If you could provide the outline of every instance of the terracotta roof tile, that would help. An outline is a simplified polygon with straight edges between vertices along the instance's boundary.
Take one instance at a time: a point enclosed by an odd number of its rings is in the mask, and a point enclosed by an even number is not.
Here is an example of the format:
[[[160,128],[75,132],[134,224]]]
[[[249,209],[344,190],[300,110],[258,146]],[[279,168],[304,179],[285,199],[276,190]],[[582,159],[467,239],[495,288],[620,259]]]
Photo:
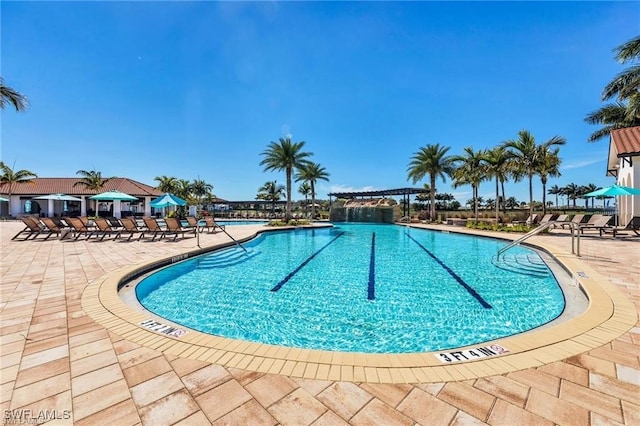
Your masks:
[[[633,156],[640,155],[640,126],[620,129],[611,131],[611,140],[615,147],[618,157],[623,156]]]
[[[80,180],[77,178],[35,178],[32,183],[20,183],[16,184],[12,192],[13,195],[44,195],[56,193],[62,193],[75,196],[88,195],[92,195],[108,191],[117,190],[136,197],[151,196],[159,196],[163,193],[153,187],[127,178],[112,178],[106,182],[103,188],[98,191],[90,190],[81,185],[73,186]],[[0,194],[8,194],[8,185],[4,184],[0,186]]]

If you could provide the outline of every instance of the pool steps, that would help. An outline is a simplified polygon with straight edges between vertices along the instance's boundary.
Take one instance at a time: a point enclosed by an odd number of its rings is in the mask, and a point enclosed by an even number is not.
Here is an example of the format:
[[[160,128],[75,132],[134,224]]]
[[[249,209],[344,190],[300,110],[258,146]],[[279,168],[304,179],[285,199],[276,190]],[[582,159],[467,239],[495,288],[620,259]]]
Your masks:
[[[526,254],[504,255],[498,256],[494,256],[492,259],[492,263],[498,268],[509,271],[537,277],[546,277],[550,275],[550,273],[545,263],[539,257]]]

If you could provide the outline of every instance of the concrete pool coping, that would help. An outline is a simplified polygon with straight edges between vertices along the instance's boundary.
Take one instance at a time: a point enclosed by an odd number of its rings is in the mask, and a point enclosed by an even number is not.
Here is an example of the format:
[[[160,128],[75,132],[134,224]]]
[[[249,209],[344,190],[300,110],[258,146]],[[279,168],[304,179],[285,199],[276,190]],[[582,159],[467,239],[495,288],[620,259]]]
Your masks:
[[[189,329],[182,337],[171,337],[143,327],[141,323],[156,318],[149,313],[137,310],[123,302],[117,292],[121,284],[149,270],[228,245],[222,244],[119,269],[104,275],[87,286],[82,294],[82,307],[89,316],[108,330],[140,345],[169,354],[240,369],[310,379],[378,383],[429,383],[459,381],[484,377],[540,366],[589,351],[619,337],[635,325],[637,317],[635,307],[622,293],[590,267],[572,255],[568,255],[542,243],[530,244],[552,255],[573,277],[589,298],[589,305],[584,313],[561,324],[549,328],[500,339],[485,344],[463,347],[459,351],[491,346],[495,344],[508,349],[509,353],[463,362],[445,364],[437,357],[437,353],[449,353],[458,351],[448,351],[404,354],[368,354],[322,351],[282,347],[214,336]],[[447,231],[482,236],[487,235],[463,229],[447,229]],[[281,228],[261,230],[244,241],[253,238],[258,232],[281,230]],[[501,235],[505,239],[514,239],[519,236]],[[162,319],[158,321],[170,325],[169,321]],[[433,229],[426,226],[416,226],[420,228]]]

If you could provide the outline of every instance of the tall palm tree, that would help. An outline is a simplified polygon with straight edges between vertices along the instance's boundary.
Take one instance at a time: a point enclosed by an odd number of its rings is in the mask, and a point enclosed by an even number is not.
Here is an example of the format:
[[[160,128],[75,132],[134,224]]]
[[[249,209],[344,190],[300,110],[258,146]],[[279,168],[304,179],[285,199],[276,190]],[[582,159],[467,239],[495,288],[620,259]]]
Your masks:
[[[158,176],[153,179],[159,183],[155,188],[164,193],[175,193],[177,185],[177,180],[175,177],[171,177],[164,175]]]
[[[296,181],[300,181],[309,182],[311,189],[311,220],[315,219],[315,200],[316,192],[315,185],[318,180],[328,181],[330,174],[320,164],[309,161],[303,164],[298,168],[298,172],[295,177]]]
[[[298,169],[310,161],[306,158],[311,157],[312,153],[301,151],[305,144],[305,141],[294,142],[288,137],[286,138],[280,138],[278,143],[271,141],[266,150],[261,153],[264,158],[259,164],[264,167],[264,171],[280,171],[284,170],[286,175],[286,208],[285,221],[291,220],[291,201],[292,179],[294,169]]]
[[[573,202],[573,207],[575,210],[576,206],[576,200],[579,196],[580,194],[580,190],[579,186],[574,183],[570,183],[562,188],[563,193],[566,195],[568,200],[572,200]]]
[[[207,196],[212,194],[213,186],[202,179],[198,178],[193,180],[191,184],[191,192],[196,201],[196,204],[200,207],[204,200]]]
[[[407,170],[408,177],[414,184],[425,177],[428,174],[430,178],[430,218],[432,221],[436,219],[436,205],[435,203],[436,183],[438,176],[446,183],[446,175],[450,176],[453,171],[452,157],[446,155],[451,147],[444,147],[437,144],[428,144],[414,153]]]
[[[640,125],[640,64],[635,64],[619,73],[612,81],[605,86],[601,99],[605,101],[616,99],[616,103],[607,104],[599,109],[588,114],[584,121],[590,124],[604,124],[605,126],[592,134],[589,138],[588,142],[594,142],[609,135],[612,130]],[[640,35],[615,48],[617,61],[624,64],[633,61],[640,61]]]
[[[28,101],[26,97],[10,87],[4,85],[4,81],[2,77],[0,77],[0,109],[4,109],[7,103],[13,105],[16,111],[23,111],[27,109],[28,105]]]
[[[8,211],[11,216],[11,196],[15,188],[16,184],[21,183],[35,184],[32,180],[38,176],[35,173],[28,170],[22,170],[14,171],[15,163],[14,164],[14,168],[8,166],[4,162],[0,161],[0,184],[6,185],[6,193],[8,196]]]
[[[285,187],[282,185],[278,185],[276,180],[272,181],[267,181],[263,186],[258,189],[258,193],[256,199],[268,201],[271,201],[272,205],[272,213],[276,212],[275,211],[275,203],[281,199],[281,197],[285,191]]]
[[[501,146],[498,146],[486,152],[485,160],[486,168],[488,175],[495,178],[496,201],[495,205],[496,211],[496,219],[499,219],[499,214],[500,200],[502,200],[503,209],[506,213],[506,208],[504,205],[505,196],[504,183],[507,179],[510,173],[510,169],[511,165],[509,160],[509,156],[505,148]],[[502,197],[500,197],[499,190],[499,185],[501,186],[502,192]]]
[[[110,179],[110,178],[103,178],[101,172],[93,170],[89,171],[85,170],[79,170],[75,173],[82,177],[72,186],[82,186],[89,190],[99,192]],[[97,208],[98,200],[94,200],[94,210],[97,214],[98,209]]]
[[[543,216],[546,215],[546,193],[547,195],[546,186],[549,177],[558,177],[561,175],[559,167],[561,163],[561,160],[558,155],[559,151],[559,148],[555,148],[552,152],[547,145],[543,145],[538,148],[540,149],[536,171],[540,177],[542,185],[542,198]]]
[[[529,183],[529,215],[533,215],[533,177],[536,173],[540,163],[539,159],[542,152],[552,146],[565,144],[566,140],[560,136],[555,136],[541,145],[536,145],[535,137],[528,130],[522,130],[517,133],[519,138],[508,140],[501,145],[508,149],[509,156],[513,159],[520,172],[528,177]]]
[[[558,195],[562,194],[561,193],[561,188],[557,185],[552,185],[547,191],[548,194],[551,195],[555,195],[555,202],[556,210],[559,206],[558,201]]]
[[[484,150],[474,151],[472,147],[465,147],[464,154],[451,157],[451,162],[460,163],[454,170],[452,174],[455,188],[464,185],[471,185],[473,193],[474,216],[477,223],[478,219],[478,210],[480,199],[478,195],[479,185],[487,176],[485,163],[486,151]]]
[[[305,210],[304,208],[305,214],[308,204],[308,197],[310,196],[311,192],[311,187],[307,181],[305,181],[299,186],[298,191],[299,193],[304,196],[305,200]]]

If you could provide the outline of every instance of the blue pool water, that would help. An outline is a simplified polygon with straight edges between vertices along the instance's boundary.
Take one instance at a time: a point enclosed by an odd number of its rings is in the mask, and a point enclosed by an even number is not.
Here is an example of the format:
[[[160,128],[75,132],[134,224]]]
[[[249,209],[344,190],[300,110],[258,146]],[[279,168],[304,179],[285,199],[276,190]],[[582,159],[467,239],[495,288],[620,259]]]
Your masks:
[[[136,287],[136,295],[143,306],[161,316],[196,330],[226,337],[293,347],[354,352],[395,353],[434,351],[479,343],[529,330],[553,320],[563,312],[564,298],[558,283],[534,251],[521,247],[512,248],[509,255],[522,267],[497,268],[491,259],[505,243],[497,240],[408,228],[394,225],[342,224],[333,228],[269,232],[245,244],[248,254],[237,246],[185,261],[163,269],[144,278]]]

